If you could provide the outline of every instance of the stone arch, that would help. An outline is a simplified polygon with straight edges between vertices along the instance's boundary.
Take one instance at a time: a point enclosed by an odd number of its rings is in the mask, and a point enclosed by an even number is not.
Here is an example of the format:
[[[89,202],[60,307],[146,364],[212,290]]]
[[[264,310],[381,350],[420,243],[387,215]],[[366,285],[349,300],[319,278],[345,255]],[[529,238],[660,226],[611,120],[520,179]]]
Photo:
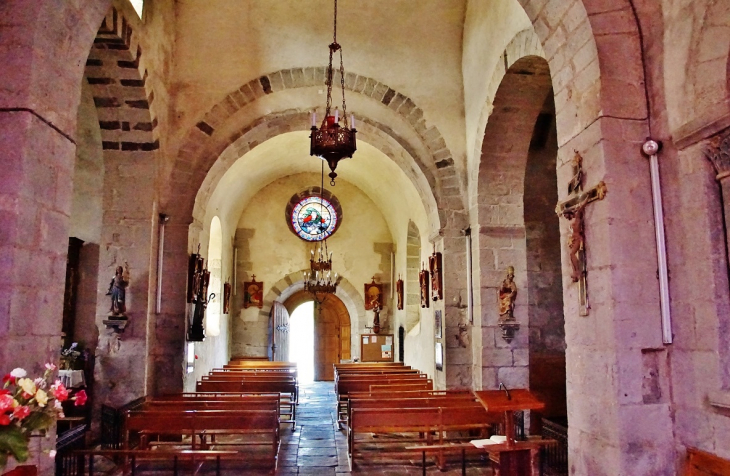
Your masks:
[[[480,157],[484,135],[488,120],[494,108],[493,102],[500,84],[507,73],[507,69],[520,59],[526,56],[534,56],[544,58],[545,54],[539,38],[532,27],[517,33],[507,46],[502,55],[503,60],[495,69],[487,87],[487,99],[484,104],[478,122],[474,151],[472,155],[475,161],[473,166],[468,169],[472,171],[470,184],[476,184],[479,166],[478,158]]]
[[[563,145],[578,135],[599,117],[609,117],[639,120],[645,120],[647,116],[644,75],[637,20],[630,0],[618,0],[609,4],[600,0],[586,0],[571,2],[556,0],[541,2],[518,0],[533,24],[534,29],[544,49],[544,55],[553,73],[553,86],[556,99],[557,123],[559,145]]]
[[[211,165],[201,183],[197,195],[184,197],[188,202],[179,201],[178,216],[191,216],[199,224],[203,219],[208,201],[214,192],[219,181],[228,169],[242,156],[264,142],[283,133],[306,129],[310,116],[305,112],[289,112],[270,114],[241,130],[241,134],[221,153]],[[437,200],[432,191],[435,179],[429,172],[422,173],[414,157],[415,151],[381,124],[363,117],[358,128],[359,139],[370,143],[396,162],[403,169],[414,185],[422,199],[431,225],[435,230],[444,226],[447,216],[439,211]]]
[[[289,90],[318,86],[324,83],[324,67],[309,67],[283,70],[267,74],[250,81],[231,93],[208,112],[186,135],[171,173],[171,182],[176,190],[198,190],[207,172],[219,156],[234,142],[253,128],[263,124],[272,129],[282,126],[281,121],[267,122],[278,117],[281,113],[259,118],[231,135],[226,130],[236,114],[246,109],[260,98]],[[426,177],[441,208],[463,212],[464,206],[460,191],[460,181],[454,168],[454,160],[438,128],[427,124],[423,111],[411,99],[374,79],[352,73],[345,73],[345,88],[351,92],[382,104],[392,110],[394,115],[419,138],[417,145],[401,136],[391,127],[368,118],[358,118],[359,123],[358,132],[363,132],[363,123],[374,127],[389,135],[412,156],[416,165]],[[300,114],[302,119],[295,129],[287,130],[309,130],[309,111],[286,111],[286,115]],[[169,204],[181,201],[192,206],[192,198],[170,193]]]
[[[366,319],[365,304],[363,298],[355,287],[345,277],[341,278],[335,294],[345,305],[350,316],[351,326],[351,346],[353,359],[359,353],[359,335],[365,331]],[[303,273],[309,269],[304,269],[289,274],[272,285],[265,294],[263,307],[259,313],[261,317],[268,317],[274,301],[283,303],[297,292],[302,291],[304,287]]]
[[[157,121],[152,117],[150,106],[154,99],[154,94],[146,82],[147,73],[141,61],[142,53],[138,38],[124,14],[113,6],[104,18],[98,31],[85,65],[85,77],[92,90],[98,113],[104,150],[139,152],[142,160],[153,160],[142,157],[145,152],[153,152],[159,148],[159,142],[152,137]]]
[[[685,41],[665,41],[665,58],[681,58],[677,61],[665,60],[664,78],[666,85],[666,98],[668,119],[673,138],[679,148],[683,149],[730,126],[730,51],[730,29],[726,26],[730,20],[730,3],[719,1],[701,0],[672,7],[665,7],[666,29],[665,38],[690,37]]]
[[[521,358],[528,350],[528,332],[519,332],[511,343],[505,346],[500,336],[501,332],[497,326],[499,317],[495,290],[504,277],[507,266],[514,266],[518,292],[514,315],[525,331],[528,329],[528,301],[526,241],[523,198],[525,185],[524,179],[530,145],[537,119],[551,91],[550,71],[547,63],[542,57],[528,56],[516,60],[507,71],[495,95],[493,111],[486,126],[479,165],[477,214],[479,223],[478,244],[482,313],[481,327],[495,338],[483,340],[483,388],[494,388],[502,381],[508,386],[528,386],[529,376],[526,359]]]

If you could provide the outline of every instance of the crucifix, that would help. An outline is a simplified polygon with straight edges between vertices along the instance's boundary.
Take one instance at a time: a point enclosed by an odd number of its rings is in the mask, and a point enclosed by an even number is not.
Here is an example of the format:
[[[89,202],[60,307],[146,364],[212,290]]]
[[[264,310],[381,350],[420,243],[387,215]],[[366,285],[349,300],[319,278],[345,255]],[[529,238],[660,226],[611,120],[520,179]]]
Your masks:
[[[602,200],[607,192],[606,184],[602,181],[595,186],[587,190],[583,190],[582,156],[576,151],[573,161],[573,176],[568,185],[568,198],[562,202],[558,202],[555,212],[558,216],[569,220],[570,224],[569,233],[567,242],[572,271],[571,275],[572,281],[578,283],[579,299],[579,312],[581,316],[587,316],[590,308],[587,290],[587,269],[585,249],[584,220],[584,209],[590,203],[597,200]]]

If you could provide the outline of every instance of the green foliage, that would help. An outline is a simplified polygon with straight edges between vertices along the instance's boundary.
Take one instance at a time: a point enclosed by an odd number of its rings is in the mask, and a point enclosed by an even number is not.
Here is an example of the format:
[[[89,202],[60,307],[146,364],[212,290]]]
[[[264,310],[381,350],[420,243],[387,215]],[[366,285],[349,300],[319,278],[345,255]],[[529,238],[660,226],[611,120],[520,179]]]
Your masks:
[[[15,426],[10,425],[6,426],[0,427],[0,467],[4,467],[7,462],[7,455],[10,454],[19,462],[25,462],[29,456],[28,442],[26,437],[23,433],[21,429]]]

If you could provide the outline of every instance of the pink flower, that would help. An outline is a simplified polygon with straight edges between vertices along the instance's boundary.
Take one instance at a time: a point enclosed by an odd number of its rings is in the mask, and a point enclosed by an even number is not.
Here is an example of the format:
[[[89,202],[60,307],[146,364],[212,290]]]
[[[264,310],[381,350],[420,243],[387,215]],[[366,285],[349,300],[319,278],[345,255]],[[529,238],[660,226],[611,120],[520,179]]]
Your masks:
[[[29,416],[30,412],[30,408],[27,406],[17,406],[13,411],[13,417],[18,420],[22,420],[28,416]]]
[[[51,388],[54,396],[58,401],[62,402],[68,399],[68,391],[65,387],[60,380],[56,380],[55,384]]]
[[[15,400],[11,395],[7,394],[5,395],[0,395],[0,413],[4,413],[11,410],[16,406],[14,404]]]
[[[52,363],[46,363],[45,366],[46,369],[52,371],[56,369],[56,366]]]
[[[6,374],[2,379],[3,384],[7,384],[8,382],[11,384],[15,384],[17,379],[10,374]]]
[[[87,395],[85,391],[86,390],[82,390],[77,393],[75,399],[74,397],[75,402],[75,406],[84,406],[87,400]]]
[[[6,414],[0,414],[0,425],[5,426],[9,425],[11,421],[10,420],[9,416]]]
[[[0,396],[4,395],[8,395],[12,393],[9,390],[5,389],[0,389]]]

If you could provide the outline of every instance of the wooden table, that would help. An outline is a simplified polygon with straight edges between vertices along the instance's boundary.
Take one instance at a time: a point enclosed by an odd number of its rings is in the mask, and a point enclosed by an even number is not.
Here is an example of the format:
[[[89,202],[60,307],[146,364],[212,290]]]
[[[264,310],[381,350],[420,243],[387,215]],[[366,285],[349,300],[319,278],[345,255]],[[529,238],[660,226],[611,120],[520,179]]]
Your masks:
[[[513,389],[511,390],[494,390],[474,391],[475,396],[488,412],[504,412],[504,423],[507,440],[504,444],[489,445],[483,449],[489,453],[498,455],[496,461],[498,466],[495,470],[495,476],[540,476],[540,446],[546,443],[537,441],[523,442],[515,442],[514,417],[514,411],[533,410],[544,410],[545,404],[538,400],[528,389]]]

